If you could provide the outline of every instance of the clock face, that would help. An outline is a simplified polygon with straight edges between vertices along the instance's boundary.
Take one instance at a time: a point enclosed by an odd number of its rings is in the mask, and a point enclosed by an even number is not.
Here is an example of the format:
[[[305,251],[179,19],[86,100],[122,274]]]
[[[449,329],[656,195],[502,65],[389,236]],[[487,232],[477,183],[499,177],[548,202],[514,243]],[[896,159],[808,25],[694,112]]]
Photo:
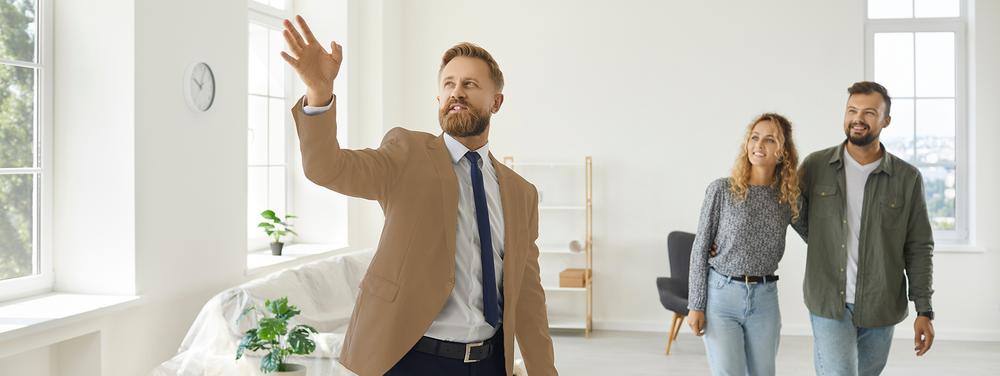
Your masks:
[[[214,75],[211,69],[207,64],[203,63],[197,63],[190,68],[186,78],[186,94],[189,104],[194,108],[200,111],[207,111],[213,104],[215,93],[215,82]]]

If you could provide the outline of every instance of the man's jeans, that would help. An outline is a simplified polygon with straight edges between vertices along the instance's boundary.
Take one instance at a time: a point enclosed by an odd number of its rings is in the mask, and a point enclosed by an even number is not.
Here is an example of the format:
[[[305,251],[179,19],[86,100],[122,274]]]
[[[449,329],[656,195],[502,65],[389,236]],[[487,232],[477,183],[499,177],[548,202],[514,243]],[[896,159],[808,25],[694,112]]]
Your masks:
[[[779,344],[781,323],[776,282],[749,284],[732,280],[714,270],[710,270],[707,289],[705,341],[709,363],[713,375],[775,375],[775,359]]]
[[[863,328],[857,327],[853,324],[854,304],[847,304],[843,315],[840,320],[831,319],[810,314],[814,340],[814,361],[816,373],[821,376],[830,375],[842,376],[847,375],[857,375],[862,376],[879,375],[885,367],[887,360],[893,334],[894,326],[889,326],[873,328]]]

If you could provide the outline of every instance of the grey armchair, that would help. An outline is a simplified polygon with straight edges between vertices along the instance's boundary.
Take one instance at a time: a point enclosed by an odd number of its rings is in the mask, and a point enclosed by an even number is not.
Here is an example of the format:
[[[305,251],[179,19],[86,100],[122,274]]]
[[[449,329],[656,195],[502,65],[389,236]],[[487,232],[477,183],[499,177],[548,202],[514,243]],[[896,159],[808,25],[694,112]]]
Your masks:
[[[666,354],[670,355],[671,345],[675,341],[685,317],[688,313],[688,281],[691,252],[695,234],[673,230],[668,236],[668,254],[670,277],[658,277],[656,281],[661,304],[668,310],[675,313],[671,324],[669,337],[666,347]]]

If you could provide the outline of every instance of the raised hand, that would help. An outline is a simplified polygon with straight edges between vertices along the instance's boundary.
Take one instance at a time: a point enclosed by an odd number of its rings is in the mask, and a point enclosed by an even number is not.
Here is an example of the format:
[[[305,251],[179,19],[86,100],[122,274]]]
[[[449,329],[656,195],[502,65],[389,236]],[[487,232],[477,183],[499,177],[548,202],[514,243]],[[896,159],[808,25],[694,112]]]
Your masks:
[[[333,83],[339,71],[343,57],[342,46],[331,40],[330,45],[331,49],[329,54],[317,40],[306,22],[301,16],[295,16],[296,20],[302,31],[301,35],[289,19],[284,20],[284,30],[283,34],[288,47],[288,52],[282,51],[281,56],[296,72],[307,88],[306,100],[309,105],[321,106],[329,102],[332,95]]]

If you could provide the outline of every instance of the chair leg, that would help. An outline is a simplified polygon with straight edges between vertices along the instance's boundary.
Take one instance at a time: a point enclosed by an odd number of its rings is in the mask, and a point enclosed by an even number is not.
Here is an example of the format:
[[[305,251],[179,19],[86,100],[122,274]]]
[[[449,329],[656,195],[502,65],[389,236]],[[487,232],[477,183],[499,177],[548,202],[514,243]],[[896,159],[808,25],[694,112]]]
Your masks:
[[[675,331],[674,329],[673,340],[675,341],[683,325],[683,323],[686,317],[686,315],[679,315],[679,318],[676,325],[677,327]]]
[[[679,330],[679,323],[682,319],[681,315],[675,313],[671,324],[671,328],[670,332],[668,336],[668,342],[666,348],[666,355],[670,354],[672,344],[676,338],[677,333]]]

